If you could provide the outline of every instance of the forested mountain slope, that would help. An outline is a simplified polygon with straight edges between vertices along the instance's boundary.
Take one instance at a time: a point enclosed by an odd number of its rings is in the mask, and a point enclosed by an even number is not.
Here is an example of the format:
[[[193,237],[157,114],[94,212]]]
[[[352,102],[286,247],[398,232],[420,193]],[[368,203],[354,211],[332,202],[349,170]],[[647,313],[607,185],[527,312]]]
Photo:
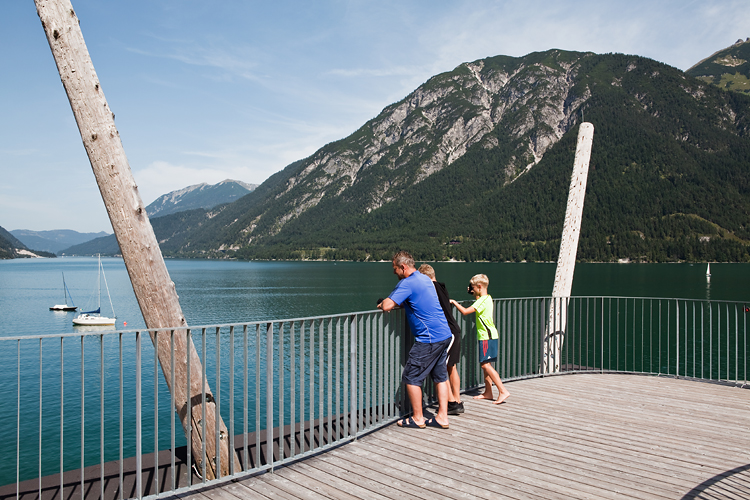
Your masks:
[[[325,146],[311,156],[288,166],[239,201],[208,211],[192,213],[189,228],[169,223],[169,232],[154,224],[164,255],[215,258],[293,258],[388,259],[395,249],[410,249],[418,259],[507,260],[554,260],[558,251],[578,126],[583,118],[596,126],[578,257],[584,260],[606,261],[624,258],[652,261],[690,260],[747,261],[750,236],[750,97],[724,91],[666,65],[639,56],[548,51],[518,58],[499,56],[463,64],[452,71],[434,77],[346,138]]]

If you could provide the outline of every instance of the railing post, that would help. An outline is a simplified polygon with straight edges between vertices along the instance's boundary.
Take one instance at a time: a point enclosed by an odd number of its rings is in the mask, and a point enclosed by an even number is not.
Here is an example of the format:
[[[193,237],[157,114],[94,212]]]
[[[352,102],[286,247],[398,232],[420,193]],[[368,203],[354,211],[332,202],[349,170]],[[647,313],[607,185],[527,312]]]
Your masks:
[[[274,468],[273,449],[273,432],[274,428],[273,415],[274,402],[273,393],[273,323],[268,323],[266,334],[266,456],[267,464],[270,464],[270,469],[273,473]],[[311,432],[311,443],[313,437]]]
[[[679,299],[675,299],[676,307],[676,366],[676,370],[675,374],[679,379],[680,352],[680,318]]]
[[[357,436],[358,418],[357,414],[358,410],[357,405],[357,333],[358,318],[357,315],[353,315],[351,320],[350,341],[350,386],[350,434],[356,442]]]

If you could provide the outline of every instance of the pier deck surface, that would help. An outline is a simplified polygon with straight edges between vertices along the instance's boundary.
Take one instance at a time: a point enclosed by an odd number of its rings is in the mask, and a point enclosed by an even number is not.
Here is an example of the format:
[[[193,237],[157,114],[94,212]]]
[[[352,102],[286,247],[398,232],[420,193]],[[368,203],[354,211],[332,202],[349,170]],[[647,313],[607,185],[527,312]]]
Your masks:
[[[394,424],[346,445],[265,474],[180,496],[192,500],[365,498],[370,499],[558,498],[613,499],[750,498],[750,391],[729,386],[663,377],[611,374],[579,374],[518,381],[507,384],[512,396],[502,406],[465,397],[466,413],[450,418],[450,429],[401,429]]]

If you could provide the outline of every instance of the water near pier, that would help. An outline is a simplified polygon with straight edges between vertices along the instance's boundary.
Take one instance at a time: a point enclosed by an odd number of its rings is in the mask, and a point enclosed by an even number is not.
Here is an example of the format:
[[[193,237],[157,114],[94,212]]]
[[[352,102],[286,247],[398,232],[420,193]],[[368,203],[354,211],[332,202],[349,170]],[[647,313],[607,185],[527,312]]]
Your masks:
[[[389,263],[313,262],[252,262],[167,260],[167,266],[180,298],[182,308],[190,325],[201,325],[325,315],[374,309],[378,298],[387,296],[397,282]],[[60,258],[55,259],[21,259],[0,261],[0,336],[8,336],[70,333],[76,331],[71,322],[75,313],[51,312],[48,307],[63,301],[62,271],[77,306],[96,306],[97,263],[95,258]],[[636,296],[750,301],[750,264],[713,264],[710,283],[705,279],[706,264],[577,264],[572,295]],[[465,291],[469,278],[476,273],[486,273],[490,279],[490,292],[494,298],[544,296],[551,294],[556,264],[508,263],[435,263],[438,280],[446,283],[451,296],[460,300],[470,298]],[[123,261],[116,258],[104,258],[103,263],[117,319],[117,329],[145,328]],[[103,291],[102,312],[109,315],[109,304]]]

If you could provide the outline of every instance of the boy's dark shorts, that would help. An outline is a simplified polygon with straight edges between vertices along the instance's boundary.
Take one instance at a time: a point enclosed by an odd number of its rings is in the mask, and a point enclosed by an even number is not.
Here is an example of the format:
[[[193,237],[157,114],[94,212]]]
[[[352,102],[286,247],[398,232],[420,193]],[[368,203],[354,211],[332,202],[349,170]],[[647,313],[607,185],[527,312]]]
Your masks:
[[[453,336],[454,340],[452,345],[448,352],[447,366],[454,366],[459,362],[460,358],[461,347],[460,330],[457,335],[454,331]]]
[[[443,341],[434,343],[425,343],[415,342],[409,353],[407,361],[402,374],[402,380],[405,384],[410,385],[421,386],[427,375],[431,375],[433,382],[438,383],[444,382],[448,380],[447,367],[447,352],[453,341],[453,336]]]

